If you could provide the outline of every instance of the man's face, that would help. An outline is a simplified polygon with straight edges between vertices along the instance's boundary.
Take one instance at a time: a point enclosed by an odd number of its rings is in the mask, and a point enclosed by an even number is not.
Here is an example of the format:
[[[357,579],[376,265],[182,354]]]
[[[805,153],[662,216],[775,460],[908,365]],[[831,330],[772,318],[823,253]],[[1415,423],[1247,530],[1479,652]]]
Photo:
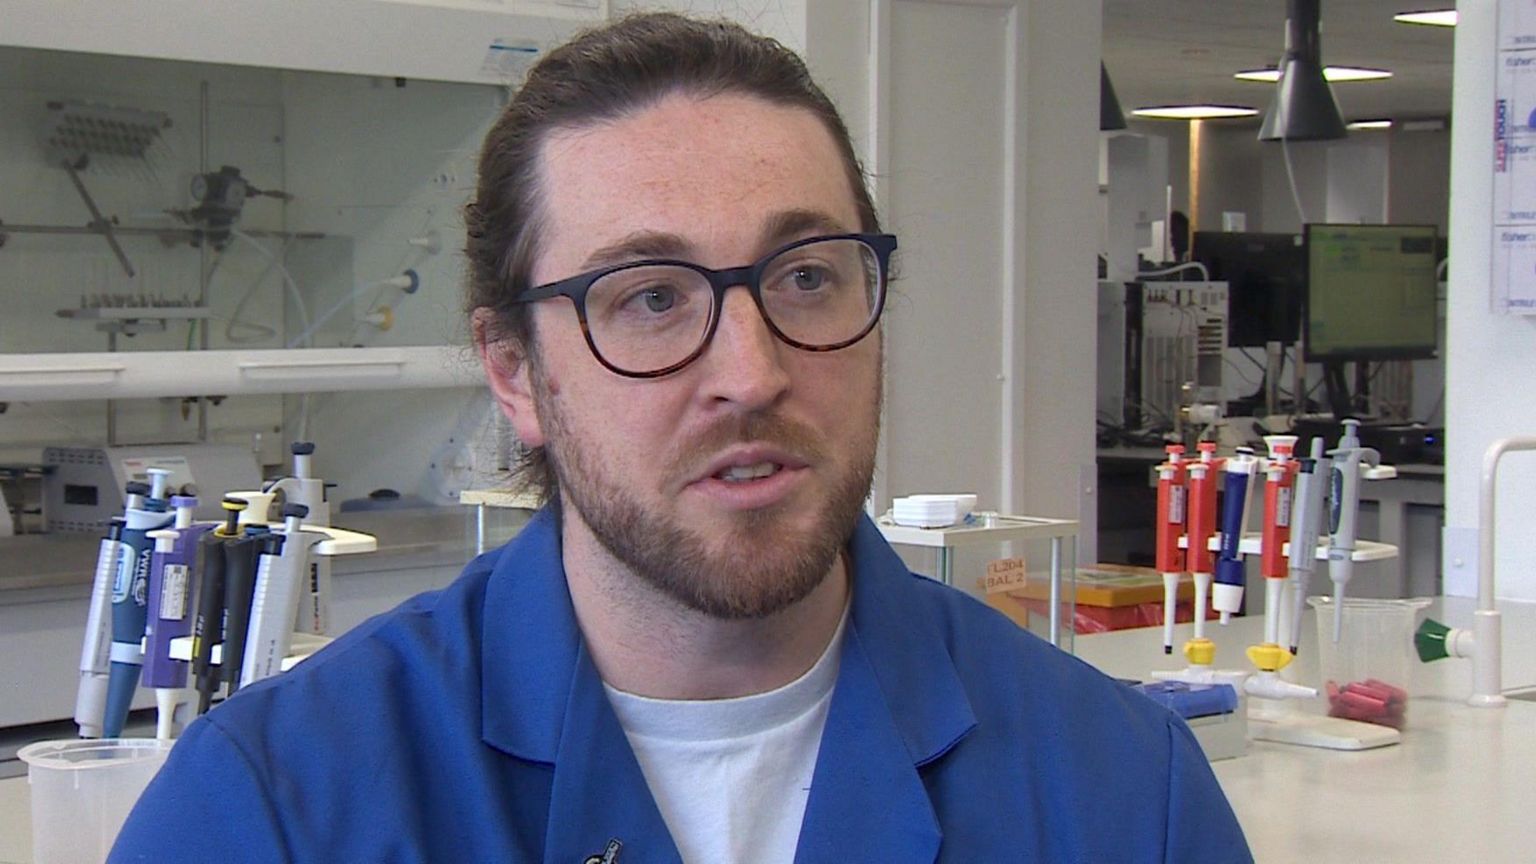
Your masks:
[[[525,444],[549,446],[563,494],[567,543],[587,543],[686,607],[724,618],[764,617],[805,597],[827,574],[853,527],[872,476],[880,396],[878,331],[846,350],[806,353],[773,337],[744,286],[728,290],[714,339],[703,355],[680,371],[659,379],[629,379],[608,371],[589,353],[572,303],[562,298],[534,306],[535,362],[523,365],[535,409],[514,420]],[[861,230],[853,194],[831,135],[811,113],[747,96],[728,94],[702,98],[675,96],[620,120],[553,134],[542,147],[545,233],[532,284],[551,282],[619,261],[665,256],[716,268],[743,266],[795,239]]]

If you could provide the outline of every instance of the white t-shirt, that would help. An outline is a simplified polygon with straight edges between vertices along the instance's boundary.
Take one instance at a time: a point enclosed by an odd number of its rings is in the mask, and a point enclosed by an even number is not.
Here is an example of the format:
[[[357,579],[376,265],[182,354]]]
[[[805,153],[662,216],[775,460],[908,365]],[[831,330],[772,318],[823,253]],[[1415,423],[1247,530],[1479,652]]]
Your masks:
[[[839,669],[840,648],[847,612],[820,659],[800,678],[776,690],[744,697],[715,700],[664,700],[637,696],[604,686],[683,861],[695,864],[726,862],[793,862],[829,705]]]

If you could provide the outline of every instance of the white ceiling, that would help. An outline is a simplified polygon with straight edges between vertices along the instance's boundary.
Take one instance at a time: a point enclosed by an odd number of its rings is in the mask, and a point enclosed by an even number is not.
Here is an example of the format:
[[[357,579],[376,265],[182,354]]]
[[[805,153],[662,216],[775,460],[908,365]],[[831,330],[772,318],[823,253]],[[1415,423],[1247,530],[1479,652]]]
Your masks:
[[[1276,64],[1284,48],[1285,0],[1103,0],[1104,18],[1103,58],[1127,116],[1136,107],[1200,101],[1267,109],[1276,85],[1234,80],[1234,72]],[[1333,83],[1333,91],[1346,120],[1388,117],[1400,119],[1449,117],[1454,29],[1393,22],[1393,13],[1455,6],[1448,0],[1323,0],[1321,44],[1323,63],[1389,69],[1395,76],[1385,81]]]

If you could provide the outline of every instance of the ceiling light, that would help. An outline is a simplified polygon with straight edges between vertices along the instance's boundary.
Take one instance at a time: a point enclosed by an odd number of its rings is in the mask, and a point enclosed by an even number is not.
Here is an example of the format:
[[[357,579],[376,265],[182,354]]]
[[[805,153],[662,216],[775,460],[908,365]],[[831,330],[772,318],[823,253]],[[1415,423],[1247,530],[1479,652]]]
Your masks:
[[[1445,10],[1411,12],[1394,15],[1394,20],[1403,23],[1451,27],[1457,26],[1457,12],[1453,9]]]
[[[1324,80],[1328,82],[1346,82],[1390,79],[1393,73],[1387,70],[1358,67],[1336,66],[1328,66],[1323,69]],[[1279,69],[1255,69],[1236,73],[1234,77],[1241,80],[1275,83],[1280,79]]]
[[[1388,129],[1392,127],[1393,123],[1390,119],[1374,119],[1370,120],[1362,120],[1350,122],[1345,126],[1349,130],[1373,130]]]
[[[1170,105],[1141,108],[1133,110],[1132,114],[1137,117],[1153,119],[1223,119],[1256,116],[1259,112],[1255,109],[1241,106],[1219,105]]]
[[[1320,39],[1321,0],[1288,0],[1284,53],[1280,66],[1283,73],[1277,86],[1275,98],[1266,114],[1258,136],[1261,141],[1304,141],[1341,139],[1347,135],[1337,103],[1322,71]]]

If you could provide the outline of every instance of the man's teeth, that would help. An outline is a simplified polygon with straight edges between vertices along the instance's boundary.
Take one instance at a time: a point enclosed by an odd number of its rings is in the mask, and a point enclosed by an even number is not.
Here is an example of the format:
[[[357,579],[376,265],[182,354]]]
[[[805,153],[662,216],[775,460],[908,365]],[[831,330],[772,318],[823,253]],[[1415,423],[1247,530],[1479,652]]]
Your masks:
[[[776,472],[779,466],[771,462],[764,462],[753,465],[741,466],[732,466],[720,472],[715,476],[728,482],[740,482],[767,477]]]

